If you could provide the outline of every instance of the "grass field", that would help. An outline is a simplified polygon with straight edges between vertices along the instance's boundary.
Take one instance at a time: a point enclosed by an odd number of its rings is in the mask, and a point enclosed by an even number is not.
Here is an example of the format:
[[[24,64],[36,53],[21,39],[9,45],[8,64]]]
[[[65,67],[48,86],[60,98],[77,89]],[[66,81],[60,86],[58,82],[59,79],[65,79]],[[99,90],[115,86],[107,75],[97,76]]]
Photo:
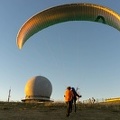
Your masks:
[[[66,104],[64,103],[42,103],[44,104],[38,103],[29,103],[11,102],[0,102],[0,120],[69,120],[67,119],[72,120],[120,120],[120,103],[111,103],[87,104],[77,104],[77,111],[76,113],[73,111],[68,118],[67,116],[66,118]]]

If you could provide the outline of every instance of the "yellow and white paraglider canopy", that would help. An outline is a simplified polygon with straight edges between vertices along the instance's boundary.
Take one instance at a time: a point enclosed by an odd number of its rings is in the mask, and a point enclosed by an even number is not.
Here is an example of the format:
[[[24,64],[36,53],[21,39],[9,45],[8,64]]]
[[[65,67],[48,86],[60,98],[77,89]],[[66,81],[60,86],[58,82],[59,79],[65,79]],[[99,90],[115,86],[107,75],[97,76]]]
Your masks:
[[[33,16],[25,22],[21,28],[20,29],[17,35],[17,45],[19,49],[21,49],[26,41],[33,35],[43,29],[55,24],[63,22],[72,21],[86,21],[99,22],[111,26],[120,31],[120,15],[114,11],[106,7],[94,4],[86,3],[75,3],[73,4],[67,4],[53,7],[45,10]]]

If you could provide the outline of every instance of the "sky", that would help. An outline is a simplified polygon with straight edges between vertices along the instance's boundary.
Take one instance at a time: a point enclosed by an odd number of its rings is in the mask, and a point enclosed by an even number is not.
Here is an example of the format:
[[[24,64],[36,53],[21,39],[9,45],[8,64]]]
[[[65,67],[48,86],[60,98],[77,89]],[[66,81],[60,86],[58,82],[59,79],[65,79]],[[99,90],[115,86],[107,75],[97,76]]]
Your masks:
[[[7,0],[0,0],[0,59],[0,101],[7,101],[9,88],[11,90],[11,94],[10,101],[21,101],[25,96],[24,89],[27,81],[32,77],[40,75],[45,77],[50,80],[53,88],[51,98],[56,101],[60,100],[64,100],[64,92],[67,86],[72,86],[76,88],[79,87],[79,92],[82,96],[81,101],[93,97],[98,99],[105,98],[120,97],[120,32],[112,27],[99,23],[92,22],[76,21],[62,23],[54,25],[43,30],[39,32],[30,38],[24,46],[22,50],[18,49],[16,42],[16,37],[19,30],[25,21],[35,14],[48,8],[58,5],[69,3],[81,3],[85,2],[98,4],[109,7],[115,11],[120,14],[120,0],[43,0]]]

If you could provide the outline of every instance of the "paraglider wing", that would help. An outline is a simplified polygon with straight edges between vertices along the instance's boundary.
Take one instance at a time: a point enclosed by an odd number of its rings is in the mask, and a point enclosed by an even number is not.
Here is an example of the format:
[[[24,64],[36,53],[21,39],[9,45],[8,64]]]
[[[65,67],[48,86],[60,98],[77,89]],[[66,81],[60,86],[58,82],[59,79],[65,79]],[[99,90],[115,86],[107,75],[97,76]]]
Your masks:
[[[70,21],[86,21],[99,22],[111,26],[120,31],[120,15],[115,12],[109,8],[98,5],[86,3],[79,3],[75,4],[76,3],[72,4],[67,4],[53,7],[45,10],[35,15],[26,21],[20,29],[17,35],[17,45],[19,49],[21,49],[26,41],[33,35],[39,31],[45,28],[58,23]]]

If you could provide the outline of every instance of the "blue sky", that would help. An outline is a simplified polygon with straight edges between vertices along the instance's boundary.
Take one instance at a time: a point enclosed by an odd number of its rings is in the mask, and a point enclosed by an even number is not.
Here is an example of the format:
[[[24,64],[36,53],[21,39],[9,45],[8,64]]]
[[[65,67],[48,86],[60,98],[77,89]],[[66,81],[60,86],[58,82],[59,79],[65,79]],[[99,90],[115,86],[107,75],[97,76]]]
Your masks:
[[[45,29],[32,36],[28,42],[24,45],[22,50],[18,50],[16,43],[16,38],[18,31],[24,22],[29,18],[35,14],[43,10],[53,6],[68,3],[85,2],[94,3],[109,7],[114,10],[118,13],[120,13],[120,1],[118,0],[73,0],[46,0],[42,1],[34,0],[10,0],[12,1],[5,0],[1,0],[0,3],[0,57],[0,94],[0,101],[6,101],[8,96],[8,92],[11,87],[11,100],[16,101],[20,101],[25,96],[24,92],[24,88],[27,81],[32,77],[39,75],[41,75],[47,78],[51,81],[53,88],[51,98],[55,100],[63,100],[63,95],[65,90],[68,85],[81,88],[79,90],[83,97],[82,96],[81,100],[85,100],[92,97],[101,98],[120,97],[120,32],[113,28],[109,26],[98,23],[85,22],[81,21],[73,22],[68,22],[55,25]]]

